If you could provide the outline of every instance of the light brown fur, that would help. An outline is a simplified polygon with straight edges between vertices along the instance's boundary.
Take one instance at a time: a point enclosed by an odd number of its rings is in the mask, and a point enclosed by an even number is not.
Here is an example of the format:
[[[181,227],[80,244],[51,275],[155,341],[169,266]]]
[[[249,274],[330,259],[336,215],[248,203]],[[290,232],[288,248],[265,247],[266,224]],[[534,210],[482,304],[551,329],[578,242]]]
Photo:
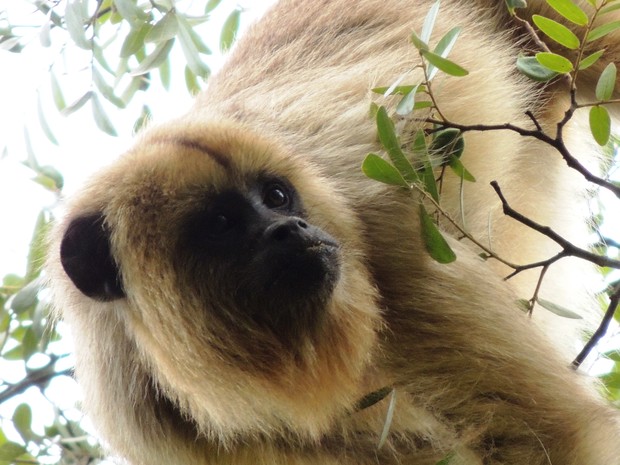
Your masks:
[[[85,392],[85,407],[110,450],[136,465],[169,464],[394,464],[431,465],[453,452],[451,464],[564,465],[607,465],[620,463],[619,415],[602,401],[591,381],[567,367],[571,348],[552,329],[566,335],[566,321],[539,309],[534,314],[535,325],[516,307],[515,300],[530,297],[538,274],[528,272],[508,282],[501,281],[507,270],[496,263],[481,261],[471,245],[450,238],[459,260],[447,266],[431,260],[419,238],[418,204],[412,194],[368,180],[359,169],[365,154],[380,151],[368,110],[372,98],[369,88],[390,84],[406,71],[408,84],[420,79],[417,51],[407,42],[412,27],[419,31],[431,1],[377,0],[283,0],[240,41],[223,70],[214,77],[187,116],[141,133],[133,148],[68,202],[66,218],[56,228],[48,270],[58,310],[72,328],[76,346],[77,376]],[[257,173],[266,171],[288,178],[301,194],[309,221],[335,237],[342,246],[342,271],[318,332],[301,336],[294,351],[243,321],[236,326],[213,316],[221,302],[204,300],[193,280],[175,261],[179,223],[202,202],[202,191],[244,186]],[[467,228],[506,258],[523,264],[551,256],[557,246],[505,217],[488,181],[497,180],[511,203],[523,213],[583,245],[587,242],[585,185],[551,148],[507,132],[467,133],[463,162],[478,180],[464,187]],[[511,122],[528,126],[525,109],[534,110],[546,125],[552,125],[565,109],[566,99],[543,94],[514,71],[516,33],[508,30],[502,4],[454,2],[442,3],[433,41],[455,25],[464,26],[451,57],[471,72],[466,78],[437,77],[435,88],[443,113],[462,124]],[[103,213],[127,297],[102,304],[81,294],[64,274],[58,259],[58,246],[66,228],[78,215]],[[579,309],[591,320],[593,270],[573,261],[551,268],[541,296]],[[388,398],[358,412],[354,407],[363,396],[386,386],[396,386],[394,417],[386,445],[377,449],[389,402]],[[582,115],[577,116],[566,139],[575,154],[594,153]],[[459,180],[449,178],[442,199],[447,210],[459,215]],[[620,58],[620,36],[608,39],[609,58]]]

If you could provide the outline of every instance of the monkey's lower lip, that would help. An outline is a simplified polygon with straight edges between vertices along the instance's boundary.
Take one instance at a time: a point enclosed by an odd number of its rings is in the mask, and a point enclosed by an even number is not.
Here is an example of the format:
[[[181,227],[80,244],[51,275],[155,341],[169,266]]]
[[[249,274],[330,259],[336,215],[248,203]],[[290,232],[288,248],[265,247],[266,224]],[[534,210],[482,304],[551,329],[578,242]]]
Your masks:
[[[328,282],[338,270],[338,260],[337,255],[339,248],[337,244],[325,241],[317,241],[296,252],[286,254],[279,259],[275,259],[272,265],[272,270],[266,283],[266,290],[270,291],[276,287],[284,287],[293,292],[299,292],[305,289],[310,291],[319,289],[322,283]]]

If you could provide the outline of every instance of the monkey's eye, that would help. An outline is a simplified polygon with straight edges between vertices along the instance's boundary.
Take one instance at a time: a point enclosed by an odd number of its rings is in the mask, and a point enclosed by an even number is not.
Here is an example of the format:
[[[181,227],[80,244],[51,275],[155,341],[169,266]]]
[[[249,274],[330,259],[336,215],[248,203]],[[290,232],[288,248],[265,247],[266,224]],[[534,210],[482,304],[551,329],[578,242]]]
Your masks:
[[[277,183],[269,183],[265,188],[263,195],[263,202],[267,207],[271,209],[275,209],[285,207],[290,203],[289,195],[285,187]]]

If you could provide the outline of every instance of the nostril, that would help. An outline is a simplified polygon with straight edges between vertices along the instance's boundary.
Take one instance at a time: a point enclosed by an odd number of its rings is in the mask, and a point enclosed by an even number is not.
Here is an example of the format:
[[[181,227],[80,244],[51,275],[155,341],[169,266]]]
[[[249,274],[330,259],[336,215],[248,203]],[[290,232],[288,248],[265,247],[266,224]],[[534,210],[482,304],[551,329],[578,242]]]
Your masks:
[[[301,228],[303,229],[307,229],[308,225],[306,222],[300,219],[300,220],[297,221],[297,225]]]
[[[277,226],[277,227],[272,230],[271,237],[274,240],[279,241],[283,241],[287,239],[290,235],[291,233],[291,225],[287,223],[286,224],[282,224]]]

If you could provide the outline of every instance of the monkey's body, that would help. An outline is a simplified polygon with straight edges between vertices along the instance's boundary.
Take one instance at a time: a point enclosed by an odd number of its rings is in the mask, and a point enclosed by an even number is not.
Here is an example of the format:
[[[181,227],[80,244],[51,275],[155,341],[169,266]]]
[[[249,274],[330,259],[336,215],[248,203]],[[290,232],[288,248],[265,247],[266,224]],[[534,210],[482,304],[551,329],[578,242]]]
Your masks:
[[[517,309],[516,300],[532,296],[537,273],[502,282],[506,268],[479,260],[475,247],[450,239],[459,259],[447,266],[430,259],[419,237],[418,204],[414,195],[364,178],[359,166],[367,153],[380,151],[369,110],[372,86],[389,85],[406,71],[405,83],[420,81],[417,51],[407,42],[412,27],[418,31],[431,2],[386,0],[335,1],[289,0],[280,2],[243,40],[186,117],[145,131],[132,150],[69,203],[67,219],[57,228],[55,245],[62,243],[61,257],[54,251],[49,267],[57,305],[75,333],[78,378],[84,389],[86,409],[111,449],[135,464],[391,464],[432,465],[452,453],[451,464],[604,465],[620,463],[619,416],[604,404],[588,380],[571,371],[556,344]],[[463,162],[478,180],[464,187],[465,222],[474,236],[490,241],[500,256],[524,264],[547,257],[557,251],[551,242],[503,217],[500,203],[487,183],[495,178],[514,207],[581,244],[586,240],[584,185],[552,149],[507,132],[467,133]],[[464,124],[509,122],[529,126],[524,110],[532,109],[543,124],[552,125],[565,109],[562,97],[546,101],[544,116],[535,102],[543,95],[514,72],[515,34],[501,31],[503,2],[489,9],[445,1],[439,13],[431,44],[456,24],[464,28],[450,57],[471,72],[466,78],[436,77],[434,83],[441,111],[452,121]],[[591,305],[586,286],[595,280],[594,272],[574,264],[551,267],[541,296],[583,310]],[[396,386],[394,416],[385,445],[377,450],[390,399],[359,410],[358,401],[388,386]],[[592,152],[578,114],[567,142],[576,153]],[[459,179],[447,178],[441,202],[456,216],[459,211]],[[536,311],[546,329],[564,324],[560,318]],[[608,41],[608,58],[620,58],[617,37]],[[282,207],[275,186],[291,201]]]

